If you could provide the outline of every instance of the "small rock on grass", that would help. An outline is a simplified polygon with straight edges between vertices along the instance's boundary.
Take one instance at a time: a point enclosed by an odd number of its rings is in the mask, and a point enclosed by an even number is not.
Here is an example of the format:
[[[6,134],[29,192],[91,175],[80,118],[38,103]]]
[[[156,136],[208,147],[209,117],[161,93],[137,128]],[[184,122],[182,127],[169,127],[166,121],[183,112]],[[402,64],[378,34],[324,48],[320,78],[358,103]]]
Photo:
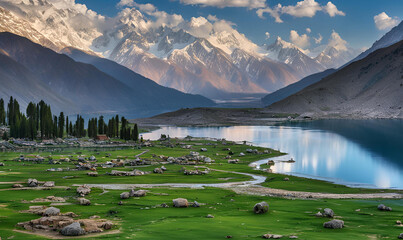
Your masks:
[[[82,227],[81,229],[80,223],[76,222],[73,223],[63,228],[60,232],[62,235],[67,236],[78,236],[86,234],[85,233],[85,231]]]
[[[205,217],[208,218],[214,218],[214,216],[210,214],[209,214]]]
[[[128,199],[130,196],[129,192],[124,192],[120,194],[120,198],[123,199]]]
[[[332,220],[328,222],[326,222],[323,224],[324,228],[339,229],[343,228],[344,226],[344,222],[345,221],[339,220],[333,219],[335,220]]]
[[[378,210],[385,211],[392,211],[392,208],[390,207],[385,206],[384,204],[380,204],[379,206],[378,204],[378,208],[377,206]]]
[[[184,208],[188,207],[188,200],[183,198],[176,198],[178,199],[173,199],[173,206],[177,208]]]
[[[314,215],[317,217],[323,217],[323,215],[320,211]]]
[[[79,198],[78,201],[79,199],[79,204],[85,206],[91,205],[91,201],[87,199],[83,198]]]
[[[403,233],[401,233],[398,237],[398,239],[403,239]]]
[[[269,207],[268,203],[264,202],[262,202],[255,204],[254,208],[253,209],[253,210],[256,214],[260,214],[268,212],[269,208]]]
[[[54,207],[50,207],[48,208],[44,211],[43,216],[55,216],[60,214],[60,209]]]
[[[334,216],[334,211],[333,210],[329,208],[325,208],[324,211],[323,215],[326,217],[328,217],[333,218]]]
[[[262,237],[262,238],[267,239],[279,239],[283,237],[282,235],[270,234],[264,234]]]

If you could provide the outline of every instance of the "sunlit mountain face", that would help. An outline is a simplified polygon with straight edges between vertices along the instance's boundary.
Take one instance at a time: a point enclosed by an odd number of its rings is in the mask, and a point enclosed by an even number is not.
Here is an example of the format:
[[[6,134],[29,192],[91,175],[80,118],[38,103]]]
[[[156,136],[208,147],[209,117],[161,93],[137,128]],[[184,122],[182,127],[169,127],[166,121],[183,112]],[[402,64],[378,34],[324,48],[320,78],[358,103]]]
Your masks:
[[[311,0],[305,0],[293,5],[286,5],[274,7],[265,1],[261,1],[257,4],[247,1],[242,4],[220,1],[216,4],[211,1],[198,2],[174,1],[169,3],[140,1],[77,1],[55,0],[0,0],[0,30],[15,33],[56,51],[60,51],[66,47],[72,47],[97,56],[108,58],[162,85],[174,88],[184,92],[201,94],[211,98],[217,99],[229,93],[269,93],[295,82],[309,75],[331,68],[338,68],[358,55],[361,49],[370,45],[357,44],[356,37],[344,34],[345,30],[341,23],[352,14],[343,10],[345,2],[337,6],[331,2],[324,4]],[[384,32],[398,23],[398,17],[389,17],[386,13],[365,21]],[[320,19],[336,26],[332,29],[324,28],[316,23]],[[198,14],[191,13],[189,9],[198,10]],[[253,23],[253,28],[244,26]],[[374,41],[381,32],[376,36],[372,36]]]

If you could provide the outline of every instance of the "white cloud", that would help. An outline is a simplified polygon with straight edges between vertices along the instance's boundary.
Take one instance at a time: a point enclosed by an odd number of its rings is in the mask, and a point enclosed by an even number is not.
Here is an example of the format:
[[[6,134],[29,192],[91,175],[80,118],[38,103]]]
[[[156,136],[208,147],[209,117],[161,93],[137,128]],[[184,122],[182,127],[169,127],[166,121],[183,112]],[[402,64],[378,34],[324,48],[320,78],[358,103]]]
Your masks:
[[[335,5],[331,2],[328,2],[326,6],[322,7],[324,8],[322,9],[330,15],[328,16],[335,17],[336,15],[345,16],[345,13],[341,11],[339,11]]]
[[[315,16],[316,12],[322,10],[322,7],[314,0],[305,0],[298,2],[295,6],[289,5],[291,6],[285,6],[281,8],[282,13],[284,13],[297,17],[311,17]]]
[[[259,17],[263,19],[264,19],[264,15],[265,13],[269,13],[271,17],[273,17],[277,23],[281,23],[284,21],[279,17],[281,16],[280,12],[281,6],[281,4],[278,4],[274,9],[270,8],[270,7],[258,9],[256,12]]]
[[[306,34],[299,35],[297,31],[293,30],[291,30],[290,33],[290,41],[297,46],[303,49],[304,49],[310,45],[309,38]]]
[[[380,30],[388,30],[399,24],[399,18],[397,17],[393,17],[395,18],[390,17],[384,12],[383,12],[379,14],[375,16],[374,15],[374,20],[376,27]]]
[[[181,3],[188,5],[200,5],[204,7],[209,7],[207,6],[214,7],[224,8],[227,7],[245,7],[250,9],[259,8],[264,8],[266,5],[266,0],[180,0]],[[126,1],[128,0],[123,0]]]
[[[317,38],[313,37],[316,44],[320,44],[322,42],[323,38],[321,34],[319,33]]]
[[[333,30],[333,31],[329,40],[328,46],[333,47],[338,50],[341,51],[346,51],[347,49],[347,41],[341,38],[339,34]]]
[[[265,38],[266,40],[270,38],[270,33],[269,32],[265,32]]]
[[[330,16],[333,17],[337,15],[345,16],[345,13],[337,9],[337,8],[332,2],[328,2],[327,5],[322,6],[314,0],[303,0],[298,2],[294,5],[283,6],[279,4],[273,8],[268,7],[264,8],[261,8],[256,11],[257,15],[261,18],[264,18],[264,13],[267,13],[274,18],[277,23],[282,23],[281,15],[286,14],[296,17],[311,17],[315,16],[317,12],[322,11],[326,13]]]
[[[309,33],[311,33],[311,29],[310,28],[306,28],[306,32]]]

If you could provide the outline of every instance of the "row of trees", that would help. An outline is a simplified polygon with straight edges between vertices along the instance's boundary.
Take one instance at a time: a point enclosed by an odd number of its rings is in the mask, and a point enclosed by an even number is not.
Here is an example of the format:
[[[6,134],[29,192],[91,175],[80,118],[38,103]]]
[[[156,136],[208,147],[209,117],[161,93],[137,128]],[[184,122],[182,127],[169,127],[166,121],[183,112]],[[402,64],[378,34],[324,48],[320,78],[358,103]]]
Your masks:
[[[88,137],[95,137],[98,135],[106,135],[111,138],[120,136],[121,139],[128,140],[132,140],[137,141],[139,136],[138,127],[136,123],[132,129],[129,125],[128,121],[122,116],[121,121],[120,132],[119,127],[120,123],[118,114],[116,116],[109,119],[108,124],[105,123],[103,115],[98,118],[93,118],[88,121]]]
[[[138,128],[136,124],[133,129],[128,126],[128,121],[122,116],[122,124],[119,132],[119,127],[120,123],[118,114],[110,119],[106,125],[103,115],[99,119],[93,118],[89,120],[87,130],[85,129],[84,118],[78,114],[75,123],[71,122],[67,116],[65,116],[63,112],[60,112],[59,116],[53,115],[52,116],[51,107],[43,101],[41,101],[37,104],[30,102],[27,107],[25,115],[20,110],[20,106],[17,100],[11,97],[7,106],[7,113],[5,110],[5,103],[3,99],[0,99],[0,125],[8,125],[10,128],[10,137],[35,139],[39,137],[43,139],[58,138],[62,138],[66,135],[80,138],[88,135],[88,137],[94,138],[98,135],[106,135],[109,137],[120,137],[126,140],[138,140]]]

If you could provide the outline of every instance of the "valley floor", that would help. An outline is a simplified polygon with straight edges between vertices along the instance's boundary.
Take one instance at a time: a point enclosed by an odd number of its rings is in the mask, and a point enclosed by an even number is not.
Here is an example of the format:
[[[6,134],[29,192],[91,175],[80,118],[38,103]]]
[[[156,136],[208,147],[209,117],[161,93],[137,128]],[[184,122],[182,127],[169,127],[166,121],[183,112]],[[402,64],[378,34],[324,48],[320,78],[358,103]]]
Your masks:
[[[26,212],[30,206],[53,206],[60,209],[61,213],[72,212],[78,215],[75,219],[87,219],[95,215],[114,223],[112,229],[97,233],[91,233],[81,237],[90,239],[222,239],[229,237],[236,239],[256,239],[267,233],[282,235],[286,238],[297,235],[299,239],[342,239],[395,238],[403,231],[403,227],[395,222],[402,221],[403,207],[403,191],[396,190],[351,188],[322,181],[292,176],[277,174],[251,168],[250,163],[263,159],[267,159],[284,154],[275,150],[223,141],[189,138],[164,141],[154,141],[146,146],[128,142],[124,147],[104,148],[51,148],[38,150],[26,148],[22,150],[0,153],[0,162],[5,163],[0,168],[0,238],[5,239],[42,239],[47,238],[60,239],[65,238],[56,231],[28,231],[16,225],[20,222],[36,219],[41,216]],[[330,207],[335,213],[334,219],[342,219],[346,223],[344,229],[325,229],[322,224],[332,219],[321,217],[315,217],[316,213]],[[190,152],[196,152],[213,160],[212,164],[200,161],[180,164],[167,163],[173,159],[189,156]],[[78,204],[77,187],[85,184],[92,186],[91,193],[84,197],[92,202],[88,207]],[[186,198],[191,203],[197,201],[201,207],[174,208],[171,201],[176,198]],[[146,196],[121,199],[120,194],[133,188],[147,190]],[[35,178],[41,183],[47,181],[55,181],[55,187],[27,187],[27,178]],[[267,214],[255,214],[252,207],[260,201],[266,201],[270,207]],[[116,176],[108,174],[114,171],[129,172],[135,169],[144,172],[142,176]],[[63,198],[64,202],[42,201],[38,199],[53,196]],[[207,170],[206,175],[185,175],[184,171]],[[378,211],[377,206],[382,203],[391,207],[393,211]],[[39,156],[46,160],[39,164],[28,160]],[[137,158],[149,164],[127,164]],[[155,169],[164,166],[168,169],[162,173],[152,173]],[[81,166],[88,163],[97,169],[87,170]],[[21,188],[12,188],[12,184],[22,184]],[[96,177],[87,174],[96,170]],[[257,149],[252,154],[247,149]],[[236,163],[229,163],[236,159],[240,160]],[[207,218],[209,214],[214,218]],[[241,152],[246,154],[240,157]],[[126,163],[113,165],[120,162]]]

